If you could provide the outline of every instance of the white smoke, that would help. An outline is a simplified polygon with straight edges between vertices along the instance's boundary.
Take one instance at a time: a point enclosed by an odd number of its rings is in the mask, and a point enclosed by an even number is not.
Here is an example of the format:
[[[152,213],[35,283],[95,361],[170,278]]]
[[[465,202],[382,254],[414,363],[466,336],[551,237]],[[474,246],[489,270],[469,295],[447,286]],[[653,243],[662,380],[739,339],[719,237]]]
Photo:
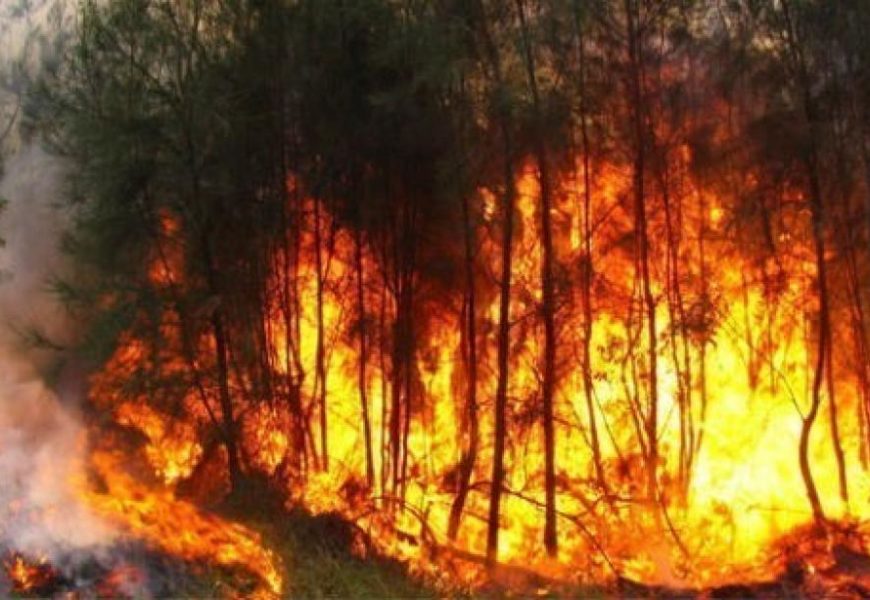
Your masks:
[[[84,433],[75,413],[75,398],[59,398],[58,392],[47,388],[40,375],[47,360],[42,351],[29,347],[22,338],[22,329],[37,325],[50,339],[62,340],[68,325],[65,313],[47,289],[47,282],[62,266],[62,258],[58,250],[58,241],[62,226],[62,215],[56,207],[62,171],[57,161],[36,147],[27,146],[6,162],[5,177],[0,184],[0,196],[9,202],[0,217],[0,235],[7,243],[0,251],[0,349],[0,482],[0,544],[22,552],[56,558],[74,548],[91,547],[107,539],[109,531],[78,501],[76,490],[83,482]]]
[[[36,76],[44,63],[49,60],[55,60],[60,56],[62,47],[74,29],[76,0],[0,0],[0,157],[5,153],[20,151],[21,141],[14,126],[10,129],[7,125],[20,122],[22,106],[28,83]]]
[[[21,333],[36,327],[48,339],[63,342],[70,328],[66,313],[47,288],[50,278],[63,270],[63,258],[58,246],[65,216],[58,210],[63,173],[61,164],[33,143],[22,142],[14,125],[0,145],[1,166],[0,197],[9,202],[0,214],[0,237],[7,243],[0,250],[0,547],[64,563],[72,551],[84,548],[95,549],[111,539],[111,531],[87,510],[75,492],[84,484],[85,433],[76,412],[78,390],[76,385],[50,388],[42,377],[55,354],[29,346]],[[48,57],[61,32],[68,28],[74,4],[63,0],[0,0],[0,107],[0,136],[12,116],[20,117],[19,105],[26,90],[26,81],[36,75],[40,62]]]

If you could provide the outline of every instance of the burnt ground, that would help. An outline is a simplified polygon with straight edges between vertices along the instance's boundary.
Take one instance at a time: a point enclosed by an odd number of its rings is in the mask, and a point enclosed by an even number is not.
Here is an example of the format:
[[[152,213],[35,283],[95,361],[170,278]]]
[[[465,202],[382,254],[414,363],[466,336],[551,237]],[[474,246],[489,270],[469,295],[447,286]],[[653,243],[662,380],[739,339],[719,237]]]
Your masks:
[[[68,555],[53,556],[50,562],[43,558],[24,555],[10,549],[2,551],[2,568],[0,572],[0,596],[20,598],[63,598],[68,599],[117,598],[242,597],[254,591],[260,584],[257,578],[246,571],[187,561],[149,548],[138,541],[118,543],[110,547],[96,549],[92,552],[79,550]]]

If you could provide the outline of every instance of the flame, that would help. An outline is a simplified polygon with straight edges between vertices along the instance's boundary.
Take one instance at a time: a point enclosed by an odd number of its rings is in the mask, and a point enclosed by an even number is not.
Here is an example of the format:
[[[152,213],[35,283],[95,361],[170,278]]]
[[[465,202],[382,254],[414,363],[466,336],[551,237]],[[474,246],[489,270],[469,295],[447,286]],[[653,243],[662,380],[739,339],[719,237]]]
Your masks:
[[[500,563],[572,582],[606,582],[618,575],[651,584],[701,587],[775,576],[786,567],[769,561],[781,539],[813,522],[796,458],[803,416],[809,407],[814,355],[815,265],[811,246],[795,239],[810,226],[804,210],[787,214],[790,252],[760,258],[725,241],[730,216],[729,199],[693,183],[683,183],[679,248],[672,258],[663,249],[668,225],[660,210],[651,215],[652,282],[657,330],[658,497],[650,498],[643,488],[644,459],[636,417],[651,394],[647,342],[637,326],[638,297],[630,169],[597,164],[587,225],[593,237],[585,241],[582,177],[560,180],[553,210],[557,262],[574,284],[561,291],[558,315],[560,370],[556,392],[559,559],[541,559],[543,511],[543,445],[536,405],[540,387],[541,327],[539,188],[535,169],[524,168],[517,179],[517,229],[511,297],[510,430],[505,462],[508,478],[500,525]],[[338,512],[368,530],[378,550],[406,560],[414,571],[439,582],[451,577],[462,586],[483,583],[495,380],[495,334],[499,310],[495,284],[500,269],[499,202],[494,191],[480,190],[481,217],[475,232],[479,246],[479,449],[457,540],[446,538],[464,437],[467,368],[462,363],[461,315],[419,300],[414,379],[415,398],[408,427],[408,476],[398,491],[388,483],[392,366],[372,333],[365,383],[372,436],[374,481],[368,482],[358,374],[357,316],[354,294],[355,238],[323,217],[323,231],[336,231],[324,277],[322,308],[326,365],[328,471],[311,467],[286,479],[288,494],[314,512]],[[148,491],[108,467],[111,494],[92,495],[92,503],[143,537],[180,556],[248,565],[277,593],[282,587],[273,558],[248,531],[212,521],[168,493]],[[155,473],[170,486],[187,477],[204,453],[196,432],[206,419],[195,398],[183,398],[180,416],[154,412],[141,402],[114,397],[107,382],[144,355],[140,342],[130,336],[94,382],[92,395],[113,409],[116,419],[146,434],[146,453]],[[311,226],[303,229],[298,270],[298,331],[290,331],[277,309],[267,310],[275,370],[298,383],[305,412],[317,422],[317,275]],[[276,477],[294,448],[292,419],[287,406],[239,401],[240,428],[250,468]],[[809,446],[811,468],[826,512],[832,520],[861,521],[870,517],[866,502],[843,503],[830,438],[830,414],[820,412]],[[860,397],[845,364],[835,364],[839,424],[852,498],[867,498],[870,480],[861,463]],[[380,312],[387,324],[396,316],[398,301],[379,283],[383,267],[368,246],[363,251],[364,300],[370,313]],[[606,490],[597,482],[590,442],[591,417],[597,424]],[[155,283],[165,285],[180,270],[174,258],[151,270]],[[591,416],[579,359],[589,345],[593,406]],[[576,282],[580,267],[591,269],[590,301]],[[583,302],[595,303],[589,339],[584,341]],[[682,288],[684,315],[673,312],[674,278]],[[688,182],[686,149],[673,166]],[[188,367],[171,353],[167,368],[182,371]],[[682,273],[668,279],[675,258]],[[291,336],[300,345],[290,357]],[[687,455],[692,465],[680,472]]]
[[[260,597],[280,596],[283,586],[277,557],[263,546],[259,535],[238,524],[231,523],[201,511],[191,504],[176,498],[170,491],[150,489],[125,473],[118,463],[121,457],[105,452],[94,452],[90,459],[105,485],[105,491],[96,491],[90,488],[83,489],[86,500],[96,513],[134,537],[141,540],[162,551],[188,561],[231,567],[242,567],[258,576],[263,584],[254,596]]]
[[[12,584],[12,591],[19,594],[36,592],[54,579],[55,574],[44,557],[32,562],[18,553],[4,560],[3,565],[7,576]]]

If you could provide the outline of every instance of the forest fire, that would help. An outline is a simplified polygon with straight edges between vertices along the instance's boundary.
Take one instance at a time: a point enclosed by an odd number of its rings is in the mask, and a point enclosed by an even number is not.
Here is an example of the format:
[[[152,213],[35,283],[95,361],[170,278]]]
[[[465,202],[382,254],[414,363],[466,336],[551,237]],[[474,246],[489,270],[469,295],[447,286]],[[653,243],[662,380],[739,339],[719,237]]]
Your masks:
[[[590,449],[590,420],[582,373],[566,372],[558,387],[557,507],[561,528],[559,560],[540,560],[543,449],[534,434],[533,402],[540,380],[535,357],[541,352],[532,317],[540,300],[537,207],[540,191],[534,169],[526,168],[518,178],[516,258],[510,304],[519,324],[512,352],[510,396],[516,399],[507,469],[513,474],[502,505],[499,559],[502,565],[523,567],[558,582],[570,581],[580,563],[587,583],[617,578],[678,589],[723,587],[737,581],[771,581],[797,568],[829,592],[836,587],[818,574],[832,572],[839,548],[863,557],[867,540],[861,529],[852,527],[848,544],[833,521],[816,531],[796,458],[810,377],[811,335],[803,325],[813,269],[811,249],[793,248],[789,256],[759,267],[722,245],[723,212],[715,197],[708,194],[705,207],[684,206],[682,218],[703,233],[707,249],[686,244],[679,267],[687,273],[705,270],[704,291],[684,289],[681,323],[665,300],[655,309],[662,337],[657,353],[658,421],[655,498],[643,491],[647,456],[627,450],[643,435],[644,413],[638,397],[646,385],[637,332],[631,322],[633,271],[631,256],[620,252],[598,258],[599,280],[590,292],[597,309],[589,340],[594,403],[591,418],[598,422],[598,459]],[[324,391],[329,403],[329,472],[318,466],[302,480],[289,476],[289,496],[315,512],[337,512],[366,529],[380,552],[404,558],[424,576],[462,575],[467,585],[484,583],[487,493],[483,471],[469,485],[462,525],[453,541],[448,535],[458,481],[457,460],[462,454],[462,387],[468,384],[462,337],[455,322],[434,318],[417,344],[421,360],[414,384],[423,400],[405,426],[399,480],[389,452],[393,374],[380,357],[367,365],[366,388],[373,480],[367,484],[365,427],[360,425],[359,347],[343,341],[342,331],[354,327],[353,287],[360,258],[353,240],[325,215],[320,215],[321,238],[329,238],[329,261],[318,300],[316,231],[303,238],[296,274],[300,296],[296,356],[288,356],[285,324],[277,315],[267,325],[277,367],[284,375],[317,370],[317,309],[322,310],[323,336],[330,348],[322,386],[315,378],[303,392],[313,403]],[[118,405],[117,418],[148,436],[147,456],[168,485],[187,476],[206,452],[191,433],[209,419],[199,398],[189,398],[187,411],[193,425],[162,417],[134,399]],[[244,451],[252,466],[274,477],[289,465],[293,414],[254,406],[241,409]],[[809,447],[815,482],[828,518],[859,522],[869,517],[863,503],[842,501],[828,415],[819,414],[818,432]],[[862,464],[862,400],[845,387],[836,394],[845,418],[839,423],[838,443],[848,458],[846,474],[853,497],[865,497],[869,480]],[[602,222],[594,243],[604,251],[632,226],[619,216],[630,178],[607,166],[588,218]],[[565,179],[553,210],[564,222],[556,251],[566,263],[583,251],[575,231],[584,227],[576,208],[584,189]],[[123,366],[142,360],[140,343],[130,340],[95,381],[96,393],[126,372]],[[579,356],[584,343],[582,315],[565,310],[560,317],[560,346]],[[480,282],[479,328],[493,331],[498,313],[497,298]],[[392,311],[375,281],[367,280],[361,301],[379,311]],[[483,362],[478,365],[478,394],[491,395],[495,384]],[[490,436],[491,406],[480,405],[476,414],[481,439]],[[494,196],[481,191],[489,215],[479,225],[480,235],[497,220]],[[670,298],[672,282],[653,280],[655,295]],[[497,247],[479,249],[494,258],[480,268],[498,271]],[[257,556],[248,560],[268,582],[273,576]],[[373,256],[362,255],[363,273],[379,272]],[[319,440],[299,440],[317,462]],[[306,218],[315,219],[315,201],[308,200]],[[580,307],[585,299],[568,297],[565,304]],[[704,365],[701,375],[686,372],[690,365]]]
[[[403,576],[441,595],[476,593],[706,597],[870,596],[870,109],[870,58],[864,38],[870,12],[859,3],[785,0],[754,2],[472,0],[468,2],[396,3],[391,0],[121,1],[80,6],[70,50],[55,62],[28,106],[28,126],[64,158],[70,219],[61,232],[69,267],[54,287],[77,324],[68,344],[32,336],[75,362],[84,391],[83,475],[72,483],[77,501],[113,531],[108,562],[11,545],[3,566],[10,590],[27,596],[85,589],[108,595],[172,595],[179,579],[203,577],[210,593],[229,596],[342,595],[333,588],[306,588],[303,551],[338,565],[333,546],[362,564],[399,563]],[[0,468],[5,434],[18,439],[20,416],[0,422]],[[9,523],[25,519],[11,504]]]

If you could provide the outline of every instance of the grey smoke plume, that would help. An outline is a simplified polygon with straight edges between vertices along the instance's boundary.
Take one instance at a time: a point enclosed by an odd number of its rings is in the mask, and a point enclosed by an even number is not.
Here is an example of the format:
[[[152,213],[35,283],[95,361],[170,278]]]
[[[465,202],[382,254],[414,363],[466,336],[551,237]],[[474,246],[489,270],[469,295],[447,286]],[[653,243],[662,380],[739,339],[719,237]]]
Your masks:
[[[36,324],[53,339],[62,339],[69,325],[62,309],[47,291],[47,279],[62,267],[62,259],[58,251],[58,237],[62,228],[61,215],[54,206],[62,173],[57,161],[36,147],[28,146],[6,162],[6,176],[0,184],[0,196],[8,199],[8,205],[0,217],[0,236],[6,240],[6,247],[0,250],[0,270],[4,274],[0,286],[0,483],[0,545],[30,554],[58,559],[76,549],[101,545],[111,537],[110,530],[88,511],[75,492],[84,482],[84,432],[75,412],[76,398],[66,397],[76,390],[51,390],[39,376],[46,359],[43,354],[22,342],[20,329]]]
[[[63,562],[73,552],[87,547],[95,552],[112,538],[110,529],[91,514],[76,494],[84,482],[85,434],[76,412],[78,390],[72,384],[53,390],[41,377],[52,357],[24,343],[21,332],[35,325],[52,340],[64,340],[70,328],[64,310],[46,289],[50,277],[63,270],[63,260],[58,248],[64,217],[57,207],[63,174],[61,164],[34,144],[22,144],[14,128],[0,146],[2,161],[0,196],[9,202],[0,215],[0,235],[7,243],[0,251],[0,547]],[[33,76],[61,31],[68,28],[74,4],[63,0],[0,0],[0,83],[5,84],[0,95],[0,116],[12,114],[24,91],[22,82]],[[0,135],[6,122],[0,118]]]

